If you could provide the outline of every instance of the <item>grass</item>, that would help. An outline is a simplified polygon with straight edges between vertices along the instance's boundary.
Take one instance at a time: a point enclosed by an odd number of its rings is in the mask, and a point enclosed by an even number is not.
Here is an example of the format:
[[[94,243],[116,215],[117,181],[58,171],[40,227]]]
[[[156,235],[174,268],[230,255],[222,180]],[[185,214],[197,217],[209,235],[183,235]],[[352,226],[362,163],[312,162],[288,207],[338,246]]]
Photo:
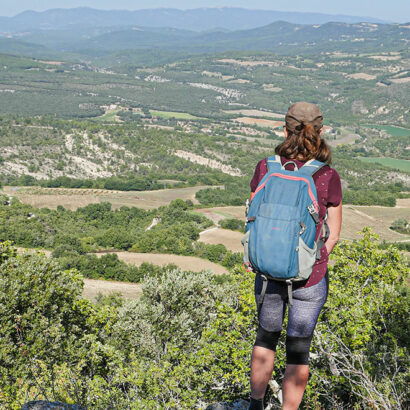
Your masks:
[[[410,173],[410,162],[409,160],[399,159],[384,157],[376,158],[378,157],[359,157],[360,160],[364,162],[371,163],[378,163],[393,169],[397,169],[401,171],[408,172]]]
[[[378,129],[379,130],[384,130],[392,136],[396,137],[399,136],[405,136],[410,137],[410,129],[404,128],[388,125],[377,125],[367,124],[363,127]]]
[[[188,113],[180,112],[162,111],[154,110],[150,110],[150,114],[153,116],[159,117],[165,119],[169,119],[173,118],[183,120],[198,120],[202,118],[195,116],[194,116]]]

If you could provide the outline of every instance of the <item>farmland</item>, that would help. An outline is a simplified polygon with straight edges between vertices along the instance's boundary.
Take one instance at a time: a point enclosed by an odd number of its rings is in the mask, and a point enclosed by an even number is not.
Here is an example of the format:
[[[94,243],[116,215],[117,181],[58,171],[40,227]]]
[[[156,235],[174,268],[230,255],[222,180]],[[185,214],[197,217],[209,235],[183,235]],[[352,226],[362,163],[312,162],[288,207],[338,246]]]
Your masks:
[[[23,187],[17,190],[11,187],[4,187],[4,193],[16,197],[24,203],[37,207],[47,207],[55,210],[59,204],[67,209],[74,210],[82,206],[93,203],[111,202],[113,209],[118,209],[122,206],[133,206],[148,210],[168,205],[177,198],[195,201],[195,193],[204,188],[203,186],[138,192],[126,192],[101,190],[61,189]],[[400,218],[408,218],[410,211],[409,199],[399,199],[396,207],[343,205],[343,221],[341,239],[355,239],[359,237],[358,233],[364,226],[369,226],[380,236],[380,240],[391,241],[402,241],[410,238],[389,229],[393,221]],[[243,251],[240,242],[241,236],[239,232],[228,231],[220,228],[212,228],[201,234],[200,241],[211,244],[221,243],[234,252]],[[222,219],[235,218],[245,221],[245,206],[223,206],[221,207],[213,207],[199,208],[194,211],[209,218],[217,226]],[[156,258],[163,258],[157,255],[149,256],[142,254],[134,254],[135,263],[142,263],[146,257],[145,261],[155,263]],[[202,265],[196,259],[192,261],[192,268]],[[121,257],[131,257],[129,253],[121,254]],[[160,264],[166,263],[166,255]],[[191,265],[183,263],[184,269]]]
[[[170,118],[185,120],[193,120],[200,119],[200,118],[187,113],[179,112],[162,111],[154,110],[150,110],[150,114],[157,117],[167,119],[172,119]]]
[[[207,243],[214,245],[222,244],[229,250],[236,252],[243,252],[243,247],[241,243],[241,239],[243,234],[239,232],[228,230],[215,227],[216,228],[211,228],[205,231],[201,232],[199,242]]]
[[[373,231],[380,236],[380,240],[391,241],[405,241],[410,239],[410,237],[398,233],[389,229],[393,221],[400,218],[408,218],[410,213],[410,204],[408,199],[398,200],[398,204],[395,208],[388,207],[343,205],[343,221],[341,235],[341,239],[351,240],[360,238],[358,232],[366,226],[371,227]],[[212,220],[220,220],[226,218],[236,218],[245,221],[245,207],[220,207],[203,209],[198,210]],[[218,230],[212,231],[206,236],[209,241],[216,241],[220,234]],[[235,232],[235,238],[240,241],[241,234]]]
[[[174,188],[150,191],[133,192],[113,191],[94,189],[79,189],[24,187],[13,187],[5,186],[2,191],[8,195],[16,197],[24,203],[40,208],[46,207],[52,209],[56,209],[59,205],[71,210],[91,204],[95,203],[108,202],[112,204],[113,209],[118,209],[122,206],[133,206],[145,209],[153,209],[168,204],[178,198],[185,200],[190,200],[197,202],[194,194],[206,186],[200,186],[184,188]]]
[[[111,281],[88,279],[84,279],[84,286],[83,297],[93,300],[99,295],[109,295],[113,293],[121,294],[123,298],[134,299],[138,299],[142,292],[141,285],[121,282],[115,281]]]
[[[200,272],[204,270],[209,270],[217,274],[226,274],[229,272],[224,268],[222,266],[200,258],[180,255],[167,254],[126,252],[114,252],[117,254],[119,259],[129,264],[139,266],[143,263],[149,263],[160,266],[165,266],[169,264],[173,264],[178,266],[182,270],[197,272]],[[97,256],[102,256],[100,252]]]
[[[366,124],[365,127],[377,129],[386,131],[386,132],[392,136],[403,136],[410,137],[410,129],[406,128],[393,126],[389,125],[372,125]]]
[[[390,158],[365,157],[360,157],[360,160],[365,162],[368,163],[378,163],[390,168],[395,169],[409,173],[410,173],[410,162],[409,160]]]

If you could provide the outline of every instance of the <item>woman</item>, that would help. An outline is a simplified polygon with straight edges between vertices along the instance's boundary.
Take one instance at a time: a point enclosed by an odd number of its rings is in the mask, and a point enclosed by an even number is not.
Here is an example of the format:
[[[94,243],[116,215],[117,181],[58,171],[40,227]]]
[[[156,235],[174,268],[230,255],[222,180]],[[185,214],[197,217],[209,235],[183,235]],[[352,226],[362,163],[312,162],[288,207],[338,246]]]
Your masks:
[[[321,226],[327,213],[327,223],[330,233],[321,252],[320,258],[314,265],[309,279],[294,284],[292,289],[293,303],[289,308],[289,313],[286,342],[286,367],[282,390],[283,398],[283,409],[297,409],[301,402],[309,376],[309,352],[314,329],[320,312],[327,298],[328,290],[328,277],[327,268],[328,256],[338,241],[342,222],[342,192],[340,178],[337,172],[329,166],[331,159],[330,149],[322,138],[322,114],[316,105],[299,101],[290,107],[286,115],[284,131],[285,139],[274,151],[281,157],[282,165],[291,160],[300,168],[308,160],[315,159],[328,164],[319,170],[313,177],[317,191],[320,222],[317,226]],[[273,371],[276,346],[282,329],[282,325],[288,302],[288,292],[286,284],[269,280],[265,296],[259,314],[259,324],[251,361],[251,401],[249,409],[263,409],[263,398]],[[254,193],[259,183],[268,170],[266,158],[258,163],[251,184],[251,191]],[[258,274],[255,280],[255,296],[257,303],[262,287],[262,280]],[[286,164],[285,169],[292,171],[294,164]]]

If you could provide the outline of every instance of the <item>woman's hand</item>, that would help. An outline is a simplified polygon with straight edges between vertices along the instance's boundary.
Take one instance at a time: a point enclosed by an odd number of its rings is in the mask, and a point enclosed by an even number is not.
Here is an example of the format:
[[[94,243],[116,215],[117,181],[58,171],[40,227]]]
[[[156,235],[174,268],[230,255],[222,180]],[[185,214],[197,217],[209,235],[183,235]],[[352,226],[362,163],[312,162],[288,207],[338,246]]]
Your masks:
[[[341,228],[342,220],[342,202],[338,206],[334,207],[329,207],[327,211],[328,215],[326,220],[330,232],[327,240],[325,244],[328,254],[330,254],[336,244],[339,240]]]

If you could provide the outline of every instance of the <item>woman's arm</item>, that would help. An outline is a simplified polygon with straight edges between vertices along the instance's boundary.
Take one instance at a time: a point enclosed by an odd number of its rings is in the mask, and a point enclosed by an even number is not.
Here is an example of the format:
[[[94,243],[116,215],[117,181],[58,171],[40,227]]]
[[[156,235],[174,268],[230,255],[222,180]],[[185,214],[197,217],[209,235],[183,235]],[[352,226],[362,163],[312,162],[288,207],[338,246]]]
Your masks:
[[[327,219],[327,224],[330,231],[329,236],[325,244],[328,254],[330,254],[336,244],[339,240],[340,233],[341,229],[342,219],[342,202],[338,206],[334,207],[329,207],[327,211],[328,214]]]

